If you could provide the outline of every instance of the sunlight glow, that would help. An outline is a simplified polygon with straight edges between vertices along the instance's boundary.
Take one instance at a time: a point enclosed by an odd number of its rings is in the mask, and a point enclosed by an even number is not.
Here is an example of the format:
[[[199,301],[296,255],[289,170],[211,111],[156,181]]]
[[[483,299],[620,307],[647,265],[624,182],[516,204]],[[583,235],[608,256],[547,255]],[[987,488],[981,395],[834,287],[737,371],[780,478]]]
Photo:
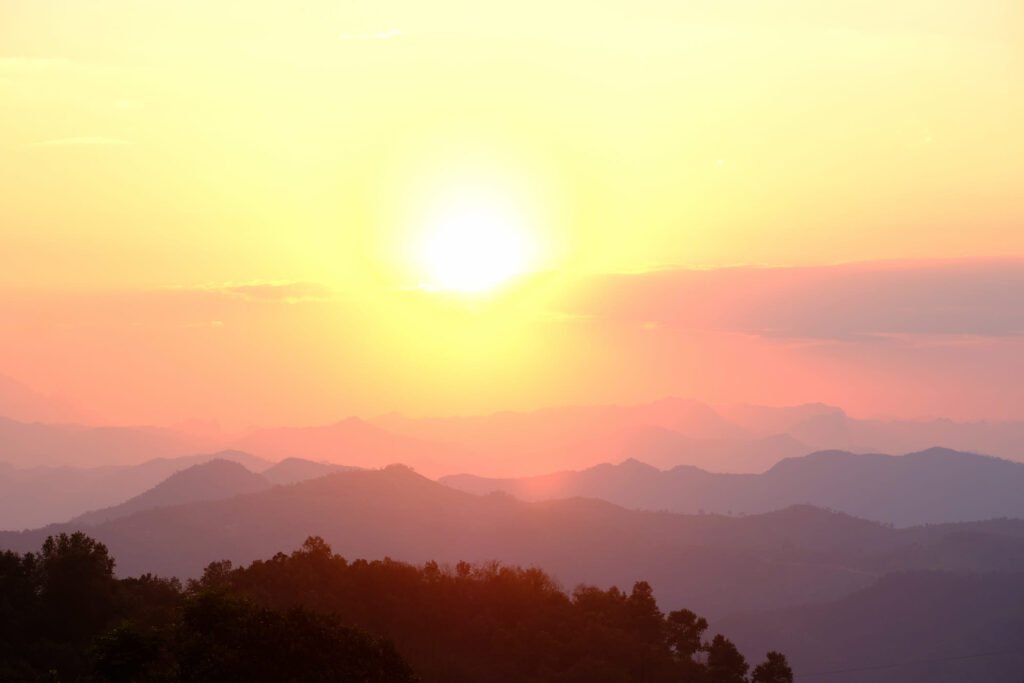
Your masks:
[[[416,252],[416,259],[425,279],[421,286],[427,289],[473,294],[488,292],[529,271],[534,264],[535,250],[531,240],[526,219],[516,207],[498,197],[483,192],[455,197],[440,206],[426,222],[424,234]]]

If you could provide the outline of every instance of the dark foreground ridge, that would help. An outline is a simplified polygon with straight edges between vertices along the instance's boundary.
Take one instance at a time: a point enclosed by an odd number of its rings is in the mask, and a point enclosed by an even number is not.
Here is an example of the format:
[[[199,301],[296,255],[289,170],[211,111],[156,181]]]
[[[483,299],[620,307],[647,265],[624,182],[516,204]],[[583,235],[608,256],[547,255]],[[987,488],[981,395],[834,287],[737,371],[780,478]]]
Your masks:
[[[730,640],[719,634],[706,639],[708,622],[687,609],[661,613],[647,583],[638,581],[629,592],[582,585],[567,595],[540,569],[460,562],[452,569],[430,562],[420,566],[389,560],[345,560],[319,538],[311,536],[299,550],[236,568],[226,561],[211,563],[201,577],[186,584],[152,575],[117,580],[107,547],[80,532],[46,538],[40,553],[0,553],[0,682],[159,683],[270,682],[452,683],[791,683],[794,677],[783,655],[769,651],[765,662],[752,669]]]

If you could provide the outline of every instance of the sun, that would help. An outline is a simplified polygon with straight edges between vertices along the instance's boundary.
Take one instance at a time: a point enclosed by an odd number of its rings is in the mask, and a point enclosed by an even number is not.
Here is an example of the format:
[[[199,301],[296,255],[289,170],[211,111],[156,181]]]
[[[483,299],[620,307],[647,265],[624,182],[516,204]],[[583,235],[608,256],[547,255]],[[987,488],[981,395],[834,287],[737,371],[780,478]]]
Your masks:
[[[439,204],[425,222],[422,237],[416,249],[415,258],[424,279],[423,286],[428,289],[467,294],[478,294],[490,292],[529,272],[535,264],[535,250],[528,221],[522,210],[511,202],[491,193],[474,192],[458,194]]]

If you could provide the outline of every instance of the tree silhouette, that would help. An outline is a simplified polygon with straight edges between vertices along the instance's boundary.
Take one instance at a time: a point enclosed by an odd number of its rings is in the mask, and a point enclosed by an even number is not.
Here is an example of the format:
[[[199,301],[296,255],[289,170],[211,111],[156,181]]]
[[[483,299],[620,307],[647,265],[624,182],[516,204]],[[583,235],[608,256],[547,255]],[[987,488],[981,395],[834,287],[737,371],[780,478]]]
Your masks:
[[[708,679],[709,683],[746,683],[746,673],[750,669],[745,659],[732,642],[718,633],[707,647],[707,659]]]
[[[702,637],[708,626],[707,620],[686,609],[670,612],[666,619],[667,640],[669,646],[677,655],[680,659],[691,660],[702,648]]]
[[[98,638],[93,649],[94,660],[93,671],[95,678],[106,683],[170,683],[178,680],[176,664],[170,651],[167,635],[157,630],[145,630],[130,623],[118,627]]]
[[[391,644],[339,624],[336,618],[299,608],[281,612],[259,607],[239,598],[219,592],[207,592],[193,598],[186,607],[180,633],[178,661],[180,680],[186,683],[221,683],[225,681],[245,681],[253,683],[281,683],[315,681],[326,683],[412,683],[417,680]]]
[[[299,550],[237,567],[228,562],[211,562],[203,576],[183,589],[181,583],[148,575],[118,580],[107,548],[81,533],[49,538],[39,553],[0,553],[0,681],[71,683],[161,683],[348,681],[363,683],[450,683],[747,683],[748,665],[731,641],[720,635],[704,643],[707,621],[687,609],[662,614],[649,583],[637,581],[629,591],[580,585],[569,596],[541,569],[461,562],[451,568],[431,561],[420,567],[391,560],[345,560],[320,538],[310,537]],[[792,673],[781,654],[772,653],[755,670],[749,683],[792,683]]]
[[[108,623],[116,609],[113,598],[116,584],[113,574],[115,563],[105,546],[81,532],[47,537],[35,562],[36,580],[42,604],[41,608],[48,628],[55,637],[75,641],[80,640],[94,633]]]
[[[794,675],[785,656],[778,652],[772,651],[767,653],[766,660],[754,669],[751,679],[752,683],[793,683],[794,679]]]

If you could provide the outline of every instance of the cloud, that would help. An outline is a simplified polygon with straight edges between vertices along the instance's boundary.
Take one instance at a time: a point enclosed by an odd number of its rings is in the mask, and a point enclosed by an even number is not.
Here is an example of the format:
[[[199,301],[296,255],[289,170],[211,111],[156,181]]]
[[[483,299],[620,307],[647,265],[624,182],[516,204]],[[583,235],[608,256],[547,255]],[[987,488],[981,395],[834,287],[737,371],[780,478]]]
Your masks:
[[[99,291],[85,290],[34,290],[0,289],[0,338],[13,335],[19,330],[31,329],[40,334],[45,330],[58,330],[62,334],[144,334],[153,330],[208,329],[245,326],[267,314],[272,318],[307,315],[306,307],[343,305],[332,290],[319,284],[293,281],[249,281],[148,288],[131,288]]]
[[[32,146],[39,147],[61,147],[84,146],[121,146],[131,144],[127,141],[122,139],[114,138],[91,136],[85,136],[81,137],[75,137],[52,139],[33,143]]]
[[[343,33],[339,35],[339,40],[346,41],[381,41],[390,40],[403,36],[402,31],[394,29],[370,33]]]
[[[767,337],[880,342],[928,336],[1003,337],[1024,335],[1024,261],[936,261],[932,262],[889,262],[801,268],[732,268],[712,270],[670,270],[600,277],[574,293],[564,305],[565,312],[586,315],[603,322],[681,330],[714,330],[747,333]]]
[[[11,70],[17,70],[21,71],[32,70],[77,69],[82,68],[82,64],[73,60],[62,58],[7,57],[0,57],[0,71]]]
[[[289,281],[255,281],[242,283],[225,283],[192,287],[177,287],[172,289],[220,294],[249,301],[264,302],[297,303],[327,301],[333,297],[333,292],[325,286],[316,283]]]

